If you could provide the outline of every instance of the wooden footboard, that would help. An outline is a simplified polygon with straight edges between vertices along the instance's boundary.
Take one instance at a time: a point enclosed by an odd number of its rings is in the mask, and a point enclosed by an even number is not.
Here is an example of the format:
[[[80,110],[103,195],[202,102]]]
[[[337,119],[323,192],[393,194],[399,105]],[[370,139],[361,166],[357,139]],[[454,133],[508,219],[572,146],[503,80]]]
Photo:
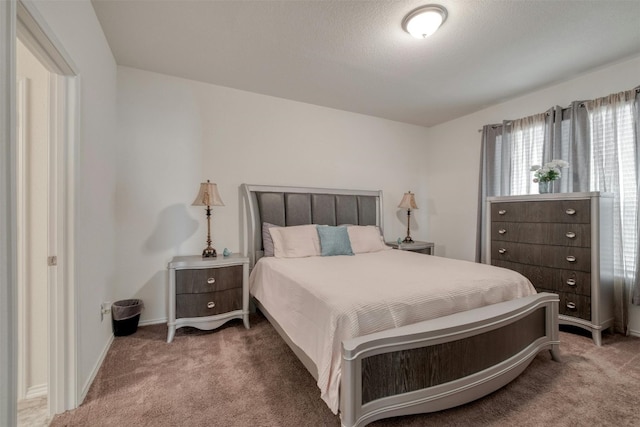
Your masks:
[[[517,377],[540,351],[549,349],[554,360],[559,360],[558,311],[559,297],[555,294],[541,293],[532,296],[480,308],[345,341],[342,348],[341,417],[343,427],[363,426],[381,418],[436,411],[460,405],[482,397],[500,388]]]

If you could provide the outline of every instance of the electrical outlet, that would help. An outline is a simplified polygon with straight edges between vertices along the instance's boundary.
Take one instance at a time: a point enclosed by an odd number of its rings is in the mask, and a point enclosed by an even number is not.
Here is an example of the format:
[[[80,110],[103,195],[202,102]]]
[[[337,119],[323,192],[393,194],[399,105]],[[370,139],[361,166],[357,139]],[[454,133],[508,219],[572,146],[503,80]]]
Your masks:
[[[103,302],[100,307],[100,311],[101,321],[105,320],[104,319],[104,315],[111,312],[111,302]]]

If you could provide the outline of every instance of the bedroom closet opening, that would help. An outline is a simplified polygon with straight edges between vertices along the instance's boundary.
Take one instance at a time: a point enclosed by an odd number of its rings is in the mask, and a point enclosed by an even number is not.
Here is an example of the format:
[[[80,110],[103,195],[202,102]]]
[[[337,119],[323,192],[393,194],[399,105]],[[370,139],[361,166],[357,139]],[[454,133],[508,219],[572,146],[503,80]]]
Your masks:
[[[49,277],[49,200],[50,106],[50,73],[19,39],[16,44],[17,60],[17,148],[17,221],[17,254],[18,268],[17,272],[18,356],[17,360],[18,370],[17,392],[18,402],[18,426],[46,425],[48,419],[49,359],[48,303]]]
[[[78,69],[33,2],[19,0],[0,3],[0,19],[5,30],[0,36],[0,52],[7,66],[6,78],[0,86],[2,97],[2,131],[5,152],[0,167],[9,184],[1,190],[4,220],[1,231],[8,237],[3,245],[2,268],[7,285],[2,294],[3,336],[0,357],[3,363],[1,395],[0,424],[13,426],[18,424],[18,402],[31,397],[43,398],[47,421],[53,415],[78,406],[81,399],[78,392],[75,285],[74,272],[75,177],[79,127],[80,82]],[[45,94],[36,101],[29,97],[36,84],[18,63],[26,49],[34,58],[44,80]],[[27,113],[37,105],[44,106],[43,120],[34,120]],[[40,135],[37,146],[30,146],[35,135]],[[42,361],[29,360],[40,357]]]
[[[17,402],[18,425],[46,425],[53,415],[78,406],[79,402],[76,367],[77,356],[74,269],[74,230],[75,166],[78,114],[78,83],[76,67],[32,4],[19,1],[17,5],[15,72],[16,79],[15,118],[16,125],[15,172],[16,258],[15,291],[16,299],[15,360],[13,368],[16,373],[13,402]]]

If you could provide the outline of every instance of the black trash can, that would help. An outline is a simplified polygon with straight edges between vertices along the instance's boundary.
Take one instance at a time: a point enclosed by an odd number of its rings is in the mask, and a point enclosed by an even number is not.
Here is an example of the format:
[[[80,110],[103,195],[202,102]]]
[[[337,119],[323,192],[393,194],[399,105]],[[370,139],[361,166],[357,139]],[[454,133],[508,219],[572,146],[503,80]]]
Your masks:
[[[111,308],[113,332],[115,336],[126,336],[135,333],[137,330],[140,315],[144,307],[142,300],[138,299],[128,299],[114,302]]]

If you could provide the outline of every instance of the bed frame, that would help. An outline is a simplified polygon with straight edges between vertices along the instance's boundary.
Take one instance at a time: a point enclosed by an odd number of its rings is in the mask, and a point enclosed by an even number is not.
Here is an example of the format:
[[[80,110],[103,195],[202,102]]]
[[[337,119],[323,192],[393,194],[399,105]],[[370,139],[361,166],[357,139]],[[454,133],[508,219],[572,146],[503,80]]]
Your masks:
[[[549,350],[553,359],[559,362],[558,296],[549,292],[526,297],[347,340],[342,343],[342,367],[340,393],[340,412],[342,427],[363,426],[382,418],[437,411],[457,406],[487,395],[509,383],[525,369],[540,351]],[[339,225],[345,224],[382,226],[382,192],[252,185],[242,184],[241,189],[247,215],[248,252],[251,269],[262,255],[262,223],[267,222],[282,226],[309,224]],[[284,332],[273,315],[254,299],[255,303],[313,376],[317,379],[317,368],[311,360]]]

